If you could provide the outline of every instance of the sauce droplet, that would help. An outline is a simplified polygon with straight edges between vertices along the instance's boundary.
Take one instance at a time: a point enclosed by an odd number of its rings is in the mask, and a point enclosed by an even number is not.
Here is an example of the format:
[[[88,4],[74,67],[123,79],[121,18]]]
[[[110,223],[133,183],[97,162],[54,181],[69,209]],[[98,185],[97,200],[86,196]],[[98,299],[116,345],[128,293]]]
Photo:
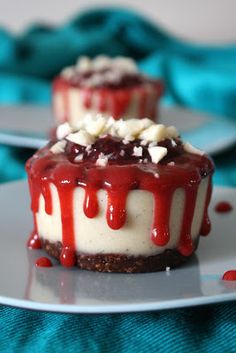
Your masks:
[[[70,248],[67,246],[66,246],[62,248],[62,251],[60,257],[60,262],[63,266],[68,267],[73,267],[75,265],[76,259],[74,250]]]
[[[221,213],[226,213],[232,211],[233,207],[232,206],[229,202],[225,201],[220,201],[222,202],[217,203],[215,207],[215,211]]]
[[[53,265],[50,259],[46,257],[41,257],[37,259],[35,263],[35,266],[38,267],[52,267]]]
[[[230,271],[226,271],[223,276],[222,279],[226,281],[236,281],[236,270],[228,270]]]
[[[35,250],[40,249],[42,248],[41,241],[37,233],[34,232],[36,231],[32,231],[32,232],[29,239],[27,243],[27,247],[30,249],[34,249]]]

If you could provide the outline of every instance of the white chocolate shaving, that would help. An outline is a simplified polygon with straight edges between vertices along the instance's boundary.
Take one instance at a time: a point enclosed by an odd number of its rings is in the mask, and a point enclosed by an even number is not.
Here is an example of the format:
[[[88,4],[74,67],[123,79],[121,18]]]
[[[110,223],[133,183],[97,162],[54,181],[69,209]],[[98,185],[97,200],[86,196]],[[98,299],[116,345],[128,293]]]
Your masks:
[[[119,82],[121,78],[128,74],[136,74],[138,71],[137,65],[135,63],[131,58],[121,57],[112,58],[103,55],[99,55],[93,59],[85,56],[81,56],[78,60],[75,66],[68,67],[62,70],[61,75],[63,78],[70,80],[76,72],[77,73],[82,74],[88,72],[92,72],[93,74],[87,78],[85,77],[83,78],[83,82],[86,86],[91,87],[95,87],[103,84],[106,82],[114,83],[112,82]]]
[[[134,146],[133,151],[133,156],[140,157],[142,156],[143,152],[143,148],[141,146],[139,147]]]
[[[62,124],[57,127],[56,133],[57,139],[61,140],[62,139],[68,135],[72,132],[72,128],[70,126],[68,122],[66,122]]]
[[[156,124],[148,118],[143,119],[115,120],[111,117],[107,118],[99,114],[95,116],[87,115],[77,123],[76,128],[71,128],[67,122],[57,127],[57,138],[61,139],[65,137],[71,141],[85,146],[90,145],[99,137],[109,134],[112,136],[123,139],[123,143],[126,144],[136,139],[140,139],[140,145],[143,146],[149,144],[149,147],[155,147],[157,143],[167,138],[172,138],[172,146],[175,142],[173,139],[178,136],[178,131],[173,127],[167,127],[162,124]]]
[[[106,156],[102,153],[100,153],[96,162],[96,165],[99,166],[105,167],[107,165],[108,161],[108,156]]]
[[[83,153],[79,154],[74,158],[74,162],[79,162],[83,160],[83,154],[81,154]]]
[[[155,146],[153,147],[149,147],[148,150],[151,157],[152,162],[156,164],[167,155],[167,148],[159,146]]]
[[[140,138],[149,142],[157,142],[163,140],[167,135],[167,128],[162,124],[154,124],[152,125],[146,129],[143,130],[140,134]]]
[[[83,146],[87,146],[93,144],[95,140],[95,137],[84,130],[79,130],[78,132],[72,133],[67,136],[66,135],[66,139],[72,142]]]
[[[51,152],[55,154],[58,154],[64,152],[66,144],[66,141],[64,140],[60,140],[62,141],[59,141],[53,145],[50,149]]]
[[[200,156],[204,155],[205,152],[201,150],[196,148],[189,143],[187,142],[186,141],[183,145],[185,151],[189,153],[193,154],[202,155]]]

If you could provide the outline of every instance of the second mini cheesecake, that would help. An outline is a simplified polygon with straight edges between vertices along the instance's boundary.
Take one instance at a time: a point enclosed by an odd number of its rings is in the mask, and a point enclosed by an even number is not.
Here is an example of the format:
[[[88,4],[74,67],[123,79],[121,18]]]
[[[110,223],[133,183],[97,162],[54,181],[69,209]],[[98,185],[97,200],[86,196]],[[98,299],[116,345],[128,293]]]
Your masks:
[[[175,267],[186,261],[196,250],[200,234],[206,235],[211,230],[207,211],[211,196],[211,179],[214,168],[212,161],[202,152],[187,143],[183,143],[174,127],[155,124],[148,119],[113,120],[99,116],[83,118],[78,128],[72,128],[66,123],[57,128],[58,141],[49,143],[46,147],[38,151],[27,163],[27,168],[35,226],[33,236],[29,241],[29,247],[38,239],[47,252],[59,259],[63,266],[76,265],[81,268],[99,271],[118,272],[142,272],[164,270],[168,267]]]
[[[161,80],[155,80],[141,74],[132,59],[122,57],[110,58],[103,56],[98,56],[92,60],[86,57],[79,58],[77,65],[64,69],[58,77],[53,81],[53,109],[57,122],[60,123],[67,121],[73,126],[88,113],[93,114],[101,113],[107,117],[112,116],[116,119],[123,118],[127,119],[134,117],[143,118],[147,116],[153,120],[157,119],[157,105],[163,90],[163,86]]]

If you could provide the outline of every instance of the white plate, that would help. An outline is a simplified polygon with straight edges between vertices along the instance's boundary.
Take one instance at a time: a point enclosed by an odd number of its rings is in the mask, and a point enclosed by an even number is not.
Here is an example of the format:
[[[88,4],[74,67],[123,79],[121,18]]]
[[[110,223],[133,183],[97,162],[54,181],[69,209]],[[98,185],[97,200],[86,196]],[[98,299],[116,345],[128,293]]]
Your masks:
[[[179,107],[161,107],[160,112],[160,121],[168,125],[175,125],[178,129],[185,140],[187,140],[199,148],[210,154],[213,154],[227,148],[236,143],[236,122],[219,117],[209,116],[203,113],[190,111]],[[50,107],[30,106],[0,106],[0,143],[24,147],[40,148],[47,142],[47,137],[53,124],[52,113]]]
[[[1,227],[0,234],[0,303],[24,308],[50,311],[84,313],[104,313],[141,311],[183,307],[228,301],[236,299],[236,282],[225,282],[221,280],[223,273],[227,270],[236,268],[236,241],[235,237],[236,219],[235,215],[236,205],[236,189],[222,188],[215,188],[210,211],[213,227],[211,234],[207,237],[202,237],[197,253],[189,263],[182,267],[167,272],[140,274],[119,274],[97,273],[75,269],[65,269],[54,261],[55,266],[51,268],[36,268],[34,264],[36,259],[45,253],[41,250],[28,250],[25,245],[32,226],[32,219],[29,207],[28,191],[26,182],[14,182],[0,186],[0,207],[1,211],[0,220]],[[212,209],[216,202],[223,199],[230,201],[234,207],[234,211],[227,214],[216,214]]]

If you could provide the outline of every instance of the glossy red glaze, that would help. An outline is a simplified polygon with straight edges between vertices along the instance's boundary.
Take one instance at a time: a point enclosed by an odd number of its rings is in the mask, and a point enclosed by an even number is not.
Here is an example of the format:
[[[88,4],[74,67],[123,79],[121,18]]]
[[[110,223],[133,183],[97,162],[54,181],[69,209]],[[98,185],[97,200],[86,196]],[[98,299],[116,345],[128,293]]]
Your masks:
[[[236,281],[236,270],[228,270],[230,271],[226,271],[223,276],[222,279],[226,281]]]
[[[137,83],[134,80],[134,83],[126,87],[124,83],[113,87],[84,87],[68,81],[61,77],[57,77],[54,81],[53,86],[53,95],[59,94],[62,98],[63,109],[65,113],[63,117],[60,116],[59,121],[62,122],[68,120],[69,102],[68,94],[70,89],[72,88],[80,90],[82,97],[82,101],[85,108],[89,109],[93,108],[99,112],[107,112],[116,119],[120,118],[124,115],[128,108],[134,95],[139,96],[139,107],[136,116],[143,118],[147,116],[151,119],[156,120],[156,111],[157,101],[163,93],[163,86],[160,80],[146,80],[144,79]],[[57,110],[55,100],[53,108],[56,116],[59,117]],[[94,98],[96,94],[96,100]]]
[[[222,202],[217,203],[215,207],[215,211],[219,213],[226,213],[232,211],[233,207],[232,206],[229,202],[225,201],[220,201]]]
[[[51,153],[48,146],[41,150],[27,162],[26,168],[29,175],[33,214],[37,213],[39,204],[39,197],[41,193],[45,199],[47,213],[51,215],[52,209],[50,191],[50,183],[54,184],[58,191],[61,208],[62,220],[63,247],[60,260],[63,265],[69,267],[75,265],[75,241],[73,215],[73,193],[76,187],[81,187],[86,191],[83,205],[85,215],[90,218],[96,217],[99,210],[97,195],[98,189],[104,189],[108,196],[106,216],[109,227],[115,230],[122,228],[126,220],[126,199],[130,190],[138,189],[152,192],[154,199],[154,207],[153,222],[150,236],[154,244],[158,246],[165,246],[169,240],[169,221],[172,198],[176,189],[181,188],[185,189],[185,206],[179,242],[177,249],[183,256],[190,256],[194,250],[191,238],[191,228],[198,188],[202,179],[209,176],[209,183],[204,212],[201,233],[205,235],[210,231],[210,223],[207,211],[211,195],[211,178],[214,168],[212,161],[206,156],[190,154],[184,151],[178,140],[175,148],[168,150],[167,156],[158,164],[153,164],[150,160],[140,163],[137,157],[131,155],[131,151],[137,141],[132,142],[127,146],[108,136],[107,141],[99,138],[98,145],[94,144],[90,154],[86,154],[84,147],[72,144],[62,153],[56,154]],[[106,151],[106,147],[112,154],[106,167],[99,167],[95,165],[97,153],[101,151]],[[82,149],[85,153],[83,162],[73,163],[75,157]],[[125,149],[125,157],[120,158],[119,149]],[[170,145],[170,141],[166,140],[161,144]],[[170,160],[174,161],[174,165],[167,165]],[[145,147],[143,153],[145,157]],[[158,173],[158,178],[154,177]],[[99,151],[99,143],[101,148]]]
[[[35,263],[35,266],[38,267],[52,267],[53,265],[50,259],[46,257],[41,257],[37,259]]]

